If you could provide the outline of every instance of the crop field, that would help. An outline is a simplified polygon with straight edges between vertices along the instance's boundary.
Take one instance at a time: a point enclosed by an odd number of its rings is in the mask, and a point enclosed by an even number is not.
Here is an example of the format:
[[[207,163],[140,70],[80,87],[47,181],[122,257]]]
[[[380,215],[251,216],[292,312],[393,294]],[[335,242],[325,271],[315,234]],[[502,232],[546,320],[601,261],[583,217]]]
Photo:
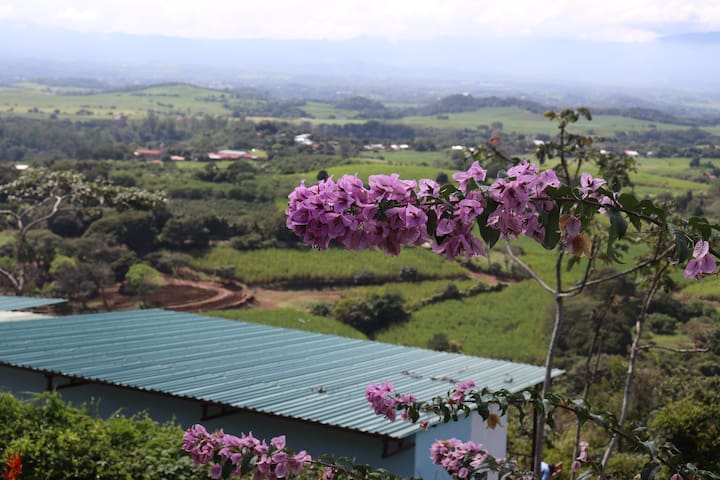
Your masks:
[[[391,165],[379,163],[366,163],[364,164],[355,163],[351,164],[330,167],[325,170],[336,178],[346,174],[356,174],[363,179],[367,179],[370,175],[381,174],[389,175],[396,172],[403,179],[417,179],[426,178],[435,179],[438,173],[443,170],[435,167],[416,165]],[[304,178],[308,184],[315,183],[318,171],[313,171],[306,174],[296,175],[292,177],[297,178],[298,184],[300,179]],[[443,169],[449,174],[448,169]]]
[[[498,292],[482,294],[461,300],[451,300],[425,307],[413,313],[409,321],[379,333],[376,338],[380,341],[427,348],[428,341],[436,334],[445,333],[450,340],[458,342],[466,354],[534,363],[541,363],[546,346],[547,323],[551,317],[553,298],[532,281],[524,281]]]
[[[402,150],[398,151],[388,151],[377,153],[371,153],[367,152],[360,155],[361,158],[373,160],[395,165],[408,165],[431,166],[435,166],[449,161],[450,157],[450,151],[421,151]]]
[[[330,318],[313,315],[309,313],[291,309],[262,310],[254,309],[232,309],[228,310],[203,312],[206,315],[261,324],[277,327],[294,329],[361,339],[366,338],[363,334],[351,327]]]
[[[489,127],[494,122],[502,122],[503,131],[529,135],[542,134],[552,135],[558,132],[556,125],[540,114],[536,114],[516,107],[487,107],[475,111],[435,116],[413,116],[395,120],[391,122],[421,127],[444,129],[476,129],[482,125]],[[649,122],[620,116],[604,115],[596,115],[591,122],[583,120],[571,126],[572,131],[584,134],[611,135],[618,131],[645,131],[653,128],[662,129],[688,129],[684,126]]]
[[[400,282],[382,285],[355,287],[344,290],[343,293],[348,296],[366,296],[371,294],[398,293],[402,295],[407,309],[413,310],[424,300],[441,293],[451,284],[456,286],[461,292],[466,291],[478,283],[476,280],[462,279],[455,280],[436,280],[413,282]]]
[[[322,102],[307,101],[305,105],[300,108],[317,119],[321,119],[330,120],[334,117],[340,120],[345,120],[350,119],[358,113],[357,111],[337,108],[331,104]]]
[[[46,118],[55,112],[58,118],[77,119],[111,119],[115,116],[123,114],[129,117],[139,117],[147,115],[148,111],[166,115],[194,115],[198,114],[229,115],[230,111],[222,106],[220,96],[224,92],[182,84],[159,86],[136,90],[83,94],[57,94],[28,86],[16,88],[0,89],[0,115],[8,115]]]
[[[378,251],[367,251],[355,252],[334,248],[323,251],[311,250],[267,249],[242,252],[228,247],[218,246],[194,260],[195,266],[202,269],[213,269],[226,266],[235,266],[235,275],[244,282],[255,284],[259,283],[263,284],[286,281],[352,281],[353,277],[360,272],[371,272],[377,277],[398,277],[403,266],[414,266],[420,275],[433,278],[464,277],[468,274],[461,266],[421,248],[411,248],[404,250],[398,257],[390,257]]]
[[[687,282],[685,287],[682,290],[682,295],[688,297],[716,302],[720,302],[720,281],[718,276],[706,278],[701,282],[695,281]]]

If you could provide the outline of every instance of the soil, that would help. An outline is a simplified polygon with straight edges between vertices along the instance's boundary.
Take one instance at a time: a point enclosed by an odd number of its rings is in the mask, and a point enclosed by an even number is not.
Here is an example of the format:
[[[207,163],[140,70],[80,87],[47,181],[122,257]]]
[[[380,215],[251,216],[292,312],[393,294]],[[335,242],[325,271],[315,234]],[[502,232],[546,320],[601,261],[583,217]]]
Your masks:
[[[277,290],[258,287],[250,289],[246,286],[241,284],[228,285],[218,282],[182,279],[165,276],[163,278],[164,285],[156,289],[146,300],[146,305],[171,310],[190,312],[246,307],[266,309],[289,308],[303,308],[314,303],[334,303],[342,297],[343,291],[329,289],[315,290]],[[138,307],[138,297],[120,293],[120,284],[107,289],[106,296],[111,310],[133,309]],[[491,286],[498,283],[498,278],[482,273],[469,273],[472,278],[483,281]]]

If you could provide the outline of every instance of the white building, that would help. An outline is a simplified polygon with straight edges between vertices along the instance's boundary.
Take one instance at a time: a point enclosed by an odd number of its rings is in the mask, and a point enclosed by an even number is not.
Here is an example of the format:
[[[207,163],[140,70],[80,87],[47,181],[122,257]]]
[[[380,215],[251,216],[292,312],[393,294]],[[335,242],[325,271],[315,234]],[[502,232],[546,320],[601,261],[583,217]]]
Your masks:
[[[399,393],[413,393],[421,400],[448,393],[457,381],[472,379],[480,387],[518,391],[543,381],[544,369],[534,366],[273,327],[162,310],[140,310],[0,323],[0,388],[17,393],[57,389],[68,400],[79,403],[97,400],[99,414],[107,416],[122,408],[127,414],[146,409],[155,420],[175,419],[185,427],[197,422],[235,434],[251,431],[257,437],[266,439],[286,433],[289,448],[308,450],[313,455],[329,454],[353,458],[358,462],[388,469],[405,477],[418,476],[429,480],[448,477],[429,460],[429,446],[437,439],[456,437],[482,443],[495,456],[506,456],[506,420],[493,430],[488,429],[479,415],[446,424],[433,417],[427,431],[415,424],[401,421],[392,422],[373,413],[365,398],[365,387],[372,382],[391,381]]]

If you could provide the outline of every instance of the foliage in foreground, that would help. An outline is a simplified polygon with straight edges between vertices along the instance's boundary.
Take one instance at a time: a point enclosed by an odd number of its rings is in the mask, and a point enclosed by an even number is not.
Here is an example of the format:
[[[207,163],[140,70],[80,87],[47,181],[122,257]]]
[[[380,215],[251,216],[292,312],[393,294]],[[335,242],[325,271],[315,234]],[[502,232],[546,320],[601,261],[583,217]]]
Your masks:
[[[93,418],[87,408],[76,408],[65,403],[58,394],[43,394],[26,403],[8,393],[0,393],[0,452],[12,453],[22,452],[22,478],[38,480],[89,479],[120,480],[135,479],[160,480],[165,479],[186,480],[207,478],[206,471],[192,465],[191,461],[180,449],[181,428],[173,424],[158,424],[143,414],[126,417],[119,413],[107,419]]]

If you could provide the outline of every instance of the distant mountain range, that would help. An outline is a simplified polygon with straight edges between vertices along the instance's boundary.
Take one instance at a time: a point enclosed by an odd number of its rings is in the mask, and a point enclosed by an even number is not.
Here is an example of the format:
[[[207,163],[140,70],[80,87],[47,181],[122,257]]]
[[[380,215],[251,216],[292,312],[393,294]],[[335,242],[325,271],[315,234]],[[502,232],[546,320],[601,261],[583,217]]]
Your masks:
[[[346,41],[314,40],[197,40],[167,36],[89,33],[83,33],[60,29],[0,22],[0,61],[4,66],[1,74],[6,81],[9,76],[88,75],[117,82],[164,80],[212,81],[249,84],[269,77],[282,78],[287,81],[344,82],[349,88],[362,82],[388,85],[412,82],[430,85],[453,85],[456,91],[464,85],[536,85],[546,83],[583,86],[589,88],[623,87],[692,90],[719,90],[720,66],[720,32],[686,34],[666,37],[650,43],[570,42],[558,39],[518,39],[498,41],[478,38],[450,38],[398,42],[364,37]]]

